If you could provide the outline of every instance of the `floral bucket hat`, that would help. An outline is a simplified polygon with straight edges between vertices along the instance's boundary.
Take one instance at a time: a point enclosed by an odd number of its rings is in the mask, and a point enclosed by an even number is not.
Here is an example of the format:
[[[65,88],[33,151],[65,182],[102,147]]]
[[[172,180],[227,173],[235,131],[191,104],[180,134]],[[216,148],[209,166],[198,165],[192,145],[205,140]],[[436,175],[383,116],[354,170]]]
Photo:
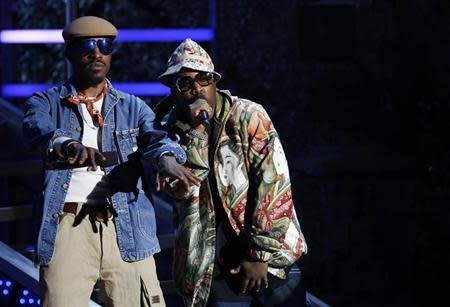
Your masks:
[[[170,86],[171,77],[179,72],[184,68],[191,69],[197,71],[213,73],[215,82],[217,82],[221,79],[221,75],[214,71],[214,65],[208,53],[198,44],[189,38],[187,38],[178,46],[172,54],[167,63],[167,70],[157,78],[164,84]]]

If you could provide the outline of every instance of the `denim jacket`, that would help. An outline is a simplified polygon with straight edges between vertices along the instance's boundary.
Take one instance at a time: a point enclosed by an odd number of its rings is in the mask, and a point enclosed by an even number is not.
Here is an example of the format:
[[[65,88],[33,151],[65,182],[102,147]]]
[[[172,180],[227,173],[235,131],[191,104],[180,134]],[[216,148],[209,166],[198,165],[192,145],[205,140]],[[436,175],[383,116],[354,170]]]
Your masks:
[[[118,243],[123,261],[138,261],[161,250],[156,236],[156,224],[154,211],[149,194],[143,187],[147,186],[145,179],[152,173],[152,167],[157,165],[159,156],[165,152],[172,152],[180,163],[184,163],[186,159],[184,151],[162,131],[157,129],[153,111],[141,99],[114,89],[108,81],[109,90],[104,99],[103,108],[104,124],[99,131],[99,151],[117,151],[119,158],[119,164],[103,169],[110,182],[112,192],[110,196],[113,208],[117,211],[116,224]],[[81,141],[83,125],[80,107],[69,102],[67,98],[77,93],[70,81],[61,86],[54,87],[42,92],[35,93],[26,103],[23,127],[24,139],[27,144],[43,152],[45,157],[52,150],[54,141],[57,137],[64,136]],[[50,263],[54,250],[54,245],[59,219],[72,175],[72,170],[46,170],[43,182],[42,217],[37,245],[37,259],[42,266]]]

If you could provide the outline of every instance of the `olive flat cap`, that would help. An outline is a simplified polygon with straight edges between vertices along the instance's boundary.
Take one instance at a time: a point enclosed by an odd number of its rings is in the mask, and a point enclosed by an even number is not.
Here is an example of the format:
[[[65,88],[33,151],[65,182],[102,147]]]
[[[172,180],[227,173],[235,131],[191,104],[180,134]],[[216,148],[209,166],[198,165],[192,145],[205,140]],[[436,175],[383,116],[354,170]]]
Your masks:
[[[62,33],[65,42],[68,43],[79,38],[88,37],[111,37],[115,38],[117,36],[118,32],[115,26],[108,21],[104,19],[94,16],[84,16],[76,19],[66,25]]]

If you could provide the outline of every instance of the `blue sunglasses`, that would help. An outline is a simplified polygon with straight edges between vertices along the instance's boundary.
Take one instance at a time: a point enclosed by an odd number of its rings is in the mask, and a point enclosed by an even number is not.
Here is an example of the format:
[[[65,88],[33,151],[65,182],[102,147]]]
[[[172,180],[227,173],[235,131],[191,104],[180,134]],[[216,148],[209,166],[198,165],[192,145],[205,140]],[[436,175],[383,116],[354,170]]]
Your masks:
[[[91,53],[95,50],[96,46],[98,47],[100,52],[104,55],[108,55],[112,53],[114,50],[114,46],[113,41],[112,39],[104,38],[98,38],[96,39],[86,39],[77,41],[73,43],[71,47],[77,54],[81,56],[85,56]]]

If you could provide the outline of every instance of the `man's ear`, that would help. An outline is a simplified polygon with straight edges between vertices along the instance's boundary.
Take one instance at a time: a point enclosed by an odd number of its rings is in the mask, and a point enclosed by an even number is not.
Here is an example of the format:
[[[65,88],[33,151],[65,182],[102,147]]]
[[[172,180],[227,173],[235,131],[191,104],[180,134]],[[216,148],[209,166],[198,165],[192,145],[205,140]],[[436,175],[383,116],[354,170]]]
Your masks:
[[[177,89],[173,87],[170,87],[170,96],[173,98],[175,98],[177,93]]]
[[[71,64],[72,62],[73,64],[74,59],[74,55],[72,51],[66,46],[65,49],[65,56]]]
[[[176,78],[177,75],[171,75],[167,78],[169,79],[167,79],[171,89],[174,89],[175,88],[175,84]]]

